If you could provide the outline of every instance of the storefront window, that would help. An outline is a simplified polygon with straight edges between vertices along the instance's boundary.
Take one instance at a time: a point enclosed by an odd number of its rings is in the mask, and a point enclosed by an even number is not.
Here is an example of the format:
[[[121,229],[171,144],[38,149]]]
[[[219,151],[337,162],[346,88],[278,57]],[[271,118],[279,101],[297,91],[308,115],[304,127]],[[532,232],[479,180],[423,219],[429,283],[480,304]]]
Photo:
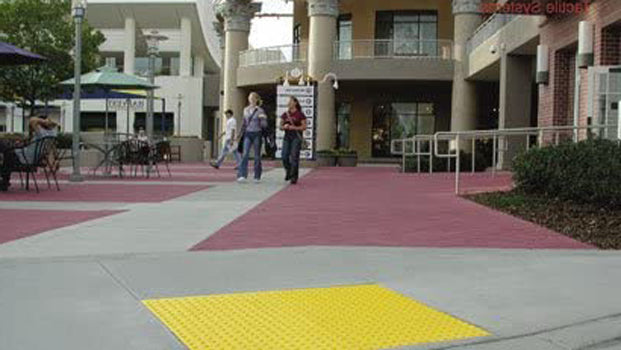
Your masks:
[[[411,103],[389,103],[377,105],[374,109],[372,137],[372,151],[374,157],[390,157],[390,145],[392,140],[412,137],[416,135],[430,135],[435,133],[435,111],[433,103],[419,102]]]
[[[350,129],[351,107],[351,103],[341,103],[338,108],[337,115],[337,148],[350,148]]]

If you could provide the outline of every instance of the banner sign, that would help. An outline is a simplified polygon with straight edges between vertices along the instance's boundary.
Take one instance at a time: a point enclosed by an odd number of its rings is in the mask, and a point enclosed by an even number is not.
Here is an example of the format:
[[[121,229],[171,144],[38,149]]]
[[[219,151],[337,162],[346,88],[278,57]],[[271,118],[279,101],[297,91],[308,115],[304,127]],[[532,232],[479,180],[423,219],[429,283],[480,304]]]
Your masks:
[[[108,99],[108,109],[113,110],[126,110],[128,106],[129,101],[129,108],[136,111],[145,110],[145,99]]]
[[[315,128],[316,120],[315,115],[316,105],[315,86],[285,86],[279,85],[277,88],[277,108],[276,113],[277,117],[276,138],[277,149],[276,154],[276,158],[282,158],[282,148],[285,132],[279,129],[280,121],[280,117],[287,112],[289,97],[292,96],[296,97],[300,103],[303,112],[307,119],[307,129],[303,135],[307,143],[307,147],[301,150],[300,159],[309,160],[313,160],[315,151]]]

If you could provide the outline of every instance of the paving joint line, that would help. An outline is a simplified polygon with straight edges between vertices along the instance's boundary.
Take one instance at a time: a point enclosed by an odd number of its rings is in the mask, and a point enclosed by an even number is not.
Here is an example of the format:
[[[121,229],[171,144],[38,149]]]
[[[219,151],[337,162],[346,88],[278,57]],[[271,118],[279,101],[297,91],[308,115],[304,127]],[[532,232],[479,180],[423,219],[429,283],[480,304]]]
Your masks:
[[[141,300],[139,296],[120,279],[116,276],[107,268],[103,262],[99,260],[95,260],[98,265],[105,271],[116,284],[130,294],[136,301],[141,302]]]
[[[499,343],[511,340],[522,339],[531,337],[535,337],[538,339],[542,339],[540,336],[557,331],[569,329],[574,327],[581,326],[608,320],[621,319],[621,313],[617,313],[608,315],[585,320],[561,326],[545,329],[538,331],[516,335],[477,341],[470,343],[445,346],[430,348],[430,350],[438,350],[457,349],[466,346],[481,345]],[[581,348],[575,350],[590,350],[590,348]],[[617,338],[621,342],[621,337]]]

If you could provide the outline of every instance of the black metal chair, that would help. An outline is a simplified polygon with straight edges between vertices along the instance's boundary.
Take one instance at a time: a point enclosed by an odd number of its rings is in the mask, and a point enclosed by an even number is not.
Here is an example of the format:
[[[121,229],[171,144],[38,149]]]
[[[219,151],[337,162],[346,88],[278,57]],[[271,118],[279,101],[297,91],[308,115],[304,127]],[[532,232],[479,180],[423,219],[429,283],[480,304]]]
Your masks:
[[[26,178],[26,190],[29,190],[30,177],[32,177],[37,193],[39,193],[39,188],[36,179],[36,174],[39,168],[43,168],[47,167],[46,162],[52,148],[56,142],[56,137],[52,136],[47,136],[42,138],[35,140],[21,148],[17,148],[14,150],[17,155],[17,162],[13,166],[12,170],[18,172],[20,176],[20,180],[23,187],[23,175],[25,172]]]

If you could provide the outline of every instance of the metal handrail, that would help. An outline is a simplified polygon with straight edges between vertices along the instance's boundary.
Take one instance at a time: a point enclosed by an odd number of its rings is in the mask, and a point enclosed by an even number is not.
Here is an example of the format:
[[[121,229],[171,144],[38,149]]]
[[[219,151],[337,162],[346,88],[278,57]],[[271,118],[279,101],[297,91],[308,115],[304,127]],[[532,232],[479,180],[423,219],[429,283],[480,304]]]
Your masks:
[[[391,140],[391,154],[402,156],[402,172],[405,172],[406,166],[406,160],[407,156],[417,156],[417,172],[421,172],[421,157],[429,157],[429,173],[433,173],[433,157],[434,135],[417,135],[412,138]],[[423,151],[421,144],[426,142],[428,146],[428,151]],[[407,144],[411,144],[411,147],[408,148]]]
[[[244,67],[268,64],[276,64],[300,62],[306,61],[307,53],[307,43],[301,43],[299,44],[281,45],[247,50],[240,52],[239,61],[240,67]]]
[[[403,40],[381,39],[363,39],[357,40],[334,41],[334,60],[345,60],[363,58],[388,58],[411,59],[440,59],[449,60],[453,59],[453,41],[449,40],[425,40],[411,39]]]
[[[472,141],[472,170],[474,173],[475,157],[475,145],[477,140],[493,140],[493,149],[492,174],[495,174],[497,164],[498,155],[507,151],[507,148],[503,147],[507,137],[516,136],[526,137],[526,149],[530,149],[531,137],[536,136],[536,146],[539,147],[546,142],[545,138],[546,134],[552,134],[552,142],[557,146],[560,142],[560,135],[564,132],[571,132],[572,141],[576,142],[580,140],[579,131],[594,131],[611,128],[611,125],[589,125],[585,126],[559,126],[518,128],[487,130],[477,130],[454,132],[437,132],[434,136],[434,156],[441,158],[455,158],[455,193],[460,194],[460,176],[461,152],[456,151],[463,141]],[[452,151],[449,146],[447,153],[440,153],[438,141],[444,141],[453,142],[455,146]]]
[[[480,45],[520,15],[512,14],[496,13],[492,15],[478,27],[475,30],[468,40],[467,45],[468,52],[470,52]]]
[[[417,135],[410,138],[391,140],[391,154],[402,156],[402,171],[405,172],[406,156],[418,156],[418,172],[420,172],[420,158],[426,156],[430,159],[430,172],[433,172],[433,157],[444,158],[448,160],[448,171],[451,172],[451,160],[455,158],[455,193],[460,194],[461,156],[461,152],[457,151],[464,142],[471,142],[472,151],[471,156],[472,166],[471,171],[475,173],[476,157],[476,141],[493,141],[492,157],[492,175],[495,175],[499,158],[509,149],[506,145],[508,137],[525,137],[525,146],[527,151],[531,147],[539,147],[547,143],[552,143],[556,145],[560,143],[562,134],[567,134],[574,143],[586,138],[591,134],[581,135],[581,132],[596,132],[609,129],[617,126],[611,125],[589,125],[585,126],[560,126],[538,127],[462,131],[456,132],[446,131],[438,132],[433,135]],[[420,146],[421,142],[430,142],[429,152],[422,151]],[[441,152],[440,142],[448,142],[450,146],[445,148],[446,152]],[[535,139],[534,145],[531,145],[533,138]],[[409,149],[408,144],[412,145]]]

